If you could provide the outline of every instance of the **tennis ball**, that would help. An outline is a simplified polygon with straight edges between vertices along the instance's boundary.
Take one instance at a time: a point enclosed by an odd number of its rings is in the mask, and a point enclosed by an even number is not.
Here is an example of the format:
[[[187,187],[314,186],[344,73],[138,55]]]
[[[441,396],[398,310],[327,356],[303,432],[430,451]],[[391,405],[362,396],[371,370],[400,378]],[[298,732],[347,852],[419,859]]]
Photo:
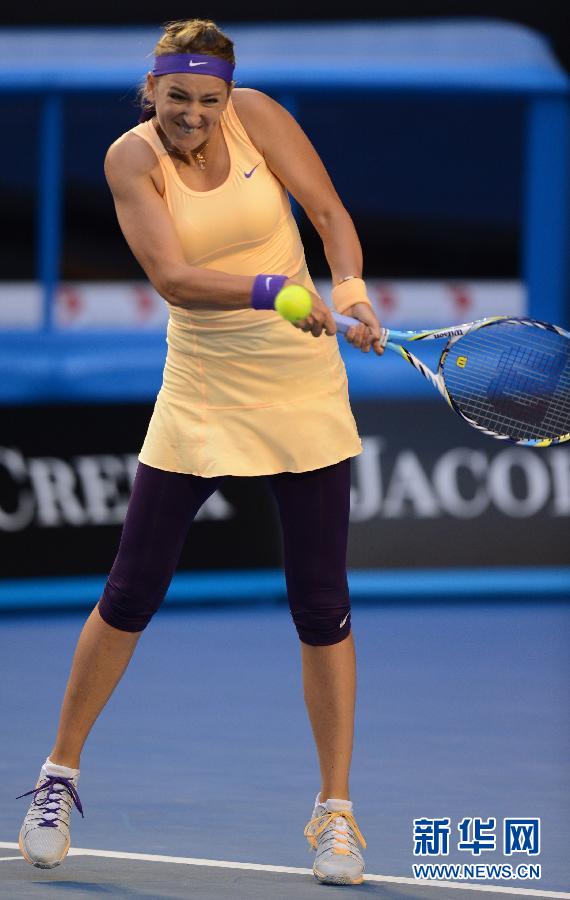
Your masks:
[[[304,319],[311,313],[312,307],[312,300],[309,291],[305,288],[299,285],[287,285],[277,295],[274,302],[274,308],[283,318],[290,322],[295,322]]]

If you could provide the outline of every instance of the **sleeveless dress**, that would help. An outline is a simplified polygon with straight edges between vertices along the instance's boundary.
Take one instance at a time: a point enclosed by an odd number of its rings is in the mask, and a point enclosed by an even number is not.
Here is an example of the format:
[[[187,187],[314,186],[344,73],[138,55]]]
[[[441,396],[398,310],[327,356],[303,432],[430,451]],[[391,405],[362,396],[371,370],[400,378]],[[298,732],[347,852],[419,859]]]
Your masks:
[[[223,475],[252,476],[319,469],[363,452],[349,403],[347,379],[336,338],[324,334],[318,339],[294,327],[273,311],[190,309],[168,304],[167,353],[162,384],[138,460],[161,470],[210,477]],[[231,100],[219,121],[230,156],[230,172],[224,184],[203,193],[189,188],[181,180],[151,121],[139,124],[130,131],[149,143],[158,157],[165,183],[165,201],[172,217],[188,264],[240,275],[283,273],[314,291],[305,260],[303,247],[285,188],[269,169],[242,126]]]

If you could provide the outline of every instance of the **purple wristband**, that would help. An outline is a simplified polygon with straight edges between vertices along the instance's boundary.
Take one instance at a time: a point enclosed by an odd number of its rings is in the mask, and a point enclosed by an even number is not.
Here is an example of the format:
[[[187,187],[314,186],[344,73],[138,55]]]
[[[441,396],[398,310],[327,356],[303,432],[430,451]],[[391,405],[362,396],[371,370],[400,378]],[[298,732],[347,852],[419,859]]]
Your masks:
[[[275,298],[287,280],[287,276],[281,275],[257,275],[255,279],[251,295],[251,304],[252,308],[260,310],[273,310]]]

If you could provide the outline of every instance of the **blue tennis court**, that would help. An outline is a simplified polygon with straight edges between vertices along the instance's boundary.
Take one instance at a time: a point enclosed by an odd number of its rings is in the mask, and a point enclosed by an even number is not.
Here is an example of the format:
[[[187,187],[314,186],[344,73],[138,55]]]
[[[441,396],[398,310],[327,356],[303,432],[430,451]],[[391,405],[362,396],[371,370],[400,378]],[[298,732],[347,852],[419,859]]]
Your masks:
[[[32,884],[56,884],[71,897],[90,890],[112,891],[114,896],[183,896],[175,891],[198,880],[200,896],[231,896],[228,869],[216,867],[216,861],[276,867],[310,868],[311,860],[302,831],[309,814],[318,774],[303,706],[298,666],[298,643],[285,607],[168,610],[158,615],[142,639],[128,672],[93,731],[83,759],[81,792],[86,816],[75,820],[74,847],[119,853],[119,857],[72,856],[64,869],[37,873],[21,859],[2,862],[0,896],[33,896]],[[356,604],[353,625],[360,669],[352,791],[368,847],[367,872],[378,877],[364,889],[380,896],[431,897],[429,888],[412,884],[413,818],[448,816],[453,824],[466,817],[541,817],[541,880],[524,887],[568,897],[569,781],[567,758],[570,721],[566,699],[569,671],[567,644],[570,610],[566,602],[505,603],[491,598],[480,604]],[[10,677],[1,685],[4,720],[4,800],[0,822],[2,856],[13,856],[24,802],[13,797],[32,786],[28,783],[51,740],[73,648],[85,616],[68,613],[57,616],[5,619],[2,629],[2,659]],[[309,876],[237,868],[231,871],[236,896],[259,896],[265,894],[308,896],[320,889]],[[207,870],[128,858],[127,853],[213,861]],[[466,856],[455,849],[444,862],[462,863]],[[520,897],[512,882],[492,881]],[[499,853],[487,854],[493,863],[510,861]]]

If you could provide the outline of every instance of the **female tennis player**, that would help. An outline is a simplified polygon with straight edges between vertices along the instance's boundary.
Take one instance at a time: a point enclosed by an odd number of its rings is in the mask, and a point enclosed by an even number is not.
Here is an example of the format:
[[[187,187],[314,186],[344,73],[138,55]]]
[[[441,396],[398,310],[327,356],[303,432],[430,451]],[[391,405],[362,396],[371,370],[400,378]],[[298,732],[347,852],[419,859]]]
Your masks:
[[[190,525],[199,509],[227,476],[266,476],[278,506],[283,534],[286,580],[292,617],[300,639],[305,698],[320,764],[321,784],[305,834],[316,851],[314,871],[319,882],[360,884],[365,866],[358,844],[365,845],[354,816],[349,790],[355,699],[355,653],[351,630],[346,564],[351,458],[363,450],[348,401],[346,373],[338,350],[333,317],[311,282],[287,191],[298,200],[321,237],[331,273],[335,308],[359,320],[346,336],[356,347],[381,354],[380,329],[361,278],[362,253],[355,229],[311,143],[291,115],[267,94],[233,86],[233,42],[210,21],[193,20],[166,24],[144,87],[142,121],[111,145],[104,165],[120,225],[129,247],[169,307],[168,351],[162,384],[144,442],[118,552],[101,599],[89,617],[79,638],[63,703],[56,742],[42,768],[20,835],[20,848],[28,862],[45,869],[61,864],[70,846],[69,820],[73,804],[83,813],[77,791],[81,750],[95,721],[124,672],[140,636],[165,596]],[[312,313],[294,326],[274,311],[275,295],[286,284],[304,285],[312,295]],[[345,110],[337,123],[339,139],[351,128]]]

